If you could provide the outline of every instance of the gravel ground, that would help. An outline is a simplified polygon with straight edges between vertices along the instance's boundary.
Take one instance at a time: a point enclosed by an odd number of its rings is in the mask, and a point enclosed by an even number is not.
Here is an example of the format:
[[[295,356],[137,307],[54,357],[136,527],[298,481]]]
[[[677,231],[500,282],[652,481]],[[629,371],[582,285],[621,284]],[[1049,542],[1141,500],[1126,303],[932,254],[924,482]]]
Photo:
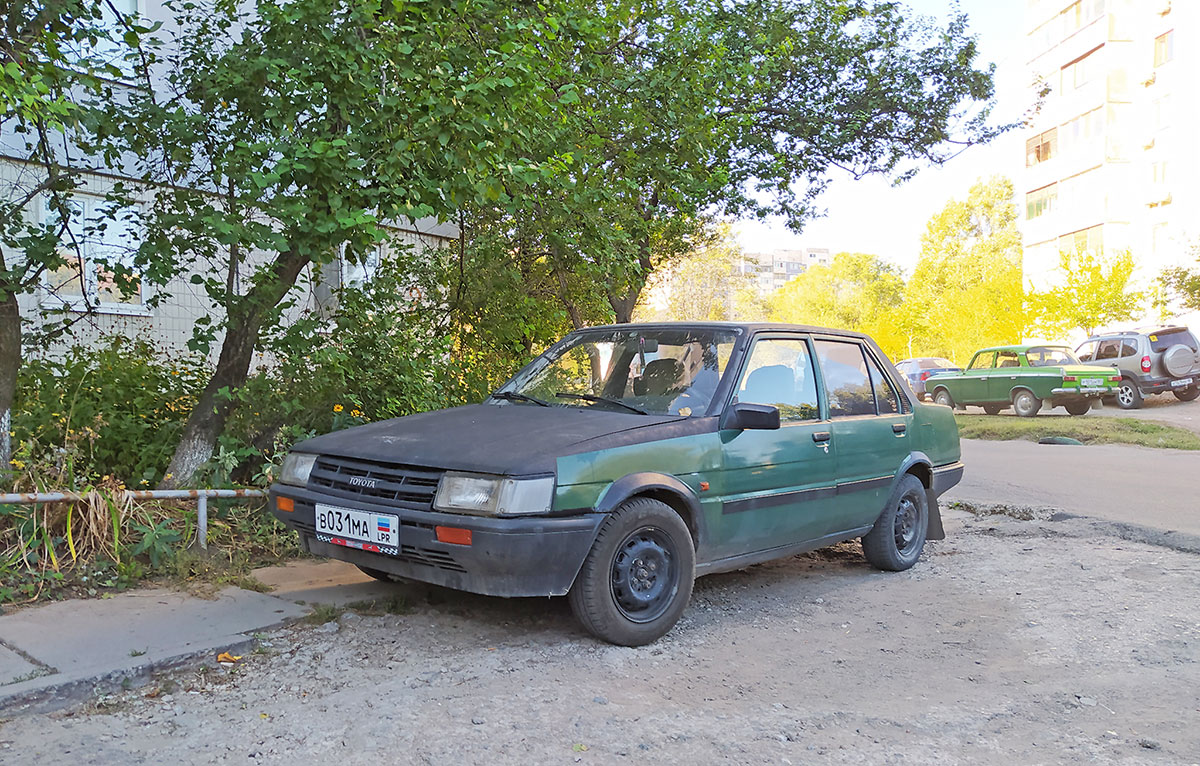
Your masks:
[[[908,573],[886,574],[868,569],[854,544],[698,581],[692,604],[677,629],[653,646],[633,649],[602,645],[581,634],[562,600],[507,601],[397,585],[413,605],[404,615],[347,615],[321,626],[297,626],[265,636],[262,649],[233,668],[182,673],[68,713],[20,717],[0,724],[0,762],[7,764],[318,763],[761,763],[1186,764],[1200,761],[1200,557],[1114,538],[1078,535],[1068,523],[954,515],[947,541],[930,544],[922,561]]]

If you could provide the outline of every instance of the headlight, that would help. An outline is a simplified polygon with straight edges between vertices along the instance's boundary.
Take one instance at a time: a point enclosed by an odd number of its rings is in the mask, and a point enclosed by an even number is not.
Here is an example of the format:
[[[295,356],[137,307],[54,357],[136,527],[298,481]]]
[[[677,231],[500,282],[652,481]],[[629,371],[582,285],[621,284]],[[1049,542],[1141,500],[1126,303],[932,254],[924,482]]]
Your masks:
[[[302,487],[306,485],[316,460],[317,456],[312,454],[294,453],[287,454],[280,471],[279,482]]]
[[[441,479],[434,503],[435,509],[485,515],[514,515],[547,513],[551,509],[554,487],[554,478],[518,479],[464,473],[448,472]]]

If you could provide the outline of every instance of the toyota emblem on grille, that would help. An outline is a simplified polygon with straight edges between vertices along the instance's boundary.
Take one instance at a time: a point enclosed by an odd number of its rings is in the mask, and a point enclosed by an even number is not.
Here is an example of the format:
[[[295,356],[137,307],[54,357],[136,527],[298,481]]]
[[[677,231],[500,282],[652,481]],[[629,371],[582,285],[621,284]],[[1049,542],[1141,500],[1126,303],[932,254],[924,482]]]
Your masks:
[[[376,488],[377,484],[377,480],[372,478],[358,477],[350,477],[347,482],[352,486],[357,486],[372,489]]]

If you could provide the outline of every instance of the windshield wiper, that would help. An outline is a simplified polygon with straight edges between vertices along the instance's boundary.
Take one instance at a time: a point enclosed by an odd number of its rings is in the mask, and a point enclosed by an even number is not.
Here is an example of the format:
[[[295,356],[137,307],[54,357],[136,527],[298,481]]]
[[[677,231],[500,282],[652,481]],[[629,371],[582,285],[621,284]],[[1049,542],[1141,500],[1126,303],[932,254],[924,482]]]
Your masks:
[[[490,398],[511,401],[520,401],[527,402],[539,405],[543,407],[551,407],[552,405],[540,399],[517,392],[504,391],[490,393]]]
[[[582,394],[563,392],[556,392],[555,396],[560,398],[569,399],[575,399],[593,402],[613,404],[627,409],[638,414],[645,415],[649,415],[646,411],[628,404],[622,401],[615,399],[588,394]]]

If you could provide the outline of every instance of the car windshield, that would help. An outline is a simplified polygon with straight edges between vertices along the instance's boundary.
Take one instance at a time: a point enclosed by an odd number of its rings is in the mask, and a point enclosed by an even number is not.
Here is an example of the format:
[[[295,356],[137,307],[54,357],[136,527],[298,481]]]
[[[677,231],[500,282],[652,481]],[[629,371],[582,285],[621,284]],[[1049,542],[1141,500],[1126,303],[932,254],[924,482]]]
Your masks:
[[[1026,357],[1029,365],[1035,367],[1058,366],[1069,364],[1081,364],[1071,350],[1065,347],[1032,347],[1026,351]]]
[[[738,333],[734,330],[685,328],[638,328],[613,330],[585,331],[568,336],[565,343],[540,356],[492,397],[510,404],[524,406],[548,405],[566,407],[585,407],[660,415],[701,416],[706,413],[731,354]]]

